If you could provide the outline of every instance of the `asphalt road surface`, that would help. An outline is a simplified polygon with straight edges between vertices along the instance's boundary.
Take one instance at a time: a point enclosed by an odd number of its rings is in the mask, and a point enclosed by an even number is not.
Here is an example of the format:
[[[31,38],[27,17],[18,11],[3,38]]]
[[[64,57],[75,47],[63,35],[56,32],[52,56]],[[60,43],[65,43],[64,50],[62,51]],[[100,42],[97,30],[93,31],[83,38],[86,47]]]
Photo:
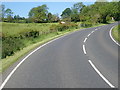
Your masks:
[[[85,29],[78,31],[75,32],[64,36],[43,46],[35,51],[27,57],[24,61],[11,75],[3,73],[3,88],[117,88],[118,86],[118,50],[119,46],[112,40],[109,34],[110,29],[114,26],[118,24],[119,23],[113,23],[115,24],[111,24],[103,26]],[[4,80],[7,78],[6,83]]]

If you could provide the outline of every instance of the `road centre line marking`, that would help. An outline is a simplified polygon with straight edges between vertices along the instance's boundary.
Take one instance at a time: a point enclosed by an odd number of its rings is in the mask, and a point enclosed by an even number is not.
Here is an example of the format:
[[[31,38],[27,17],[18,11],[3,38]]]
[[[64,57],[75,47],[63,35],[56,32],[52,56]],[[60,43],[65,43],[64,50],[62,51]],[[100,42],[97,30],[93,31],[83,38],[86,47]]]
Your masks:
[[[86,42],[87,38],[85,38],[84,40],[84,44]]]
[[[86,52],[85,45],[83,45],[83,50],[84,54],[88,54]]]
[[[109,34],[110,36],[113,41],[119,46],[120,46],[120,44],[113,38],[112,33],[112,29],[116,26],[114,26],[110,29]]]
[[[95,31],[97,30],[99,29],[95,29]]]
[[[88,37],[92,34],[88,34],[88,36],[86,37]]]
[[[102,79],[112,88],[114,88],[116,87],[112,85],[101,73],[95,66],[92,62],[93,61],[89,60],[88,61],[96,72],[97,72]]]
[[[93,33],[94,33],[94,31],[90,32]]]

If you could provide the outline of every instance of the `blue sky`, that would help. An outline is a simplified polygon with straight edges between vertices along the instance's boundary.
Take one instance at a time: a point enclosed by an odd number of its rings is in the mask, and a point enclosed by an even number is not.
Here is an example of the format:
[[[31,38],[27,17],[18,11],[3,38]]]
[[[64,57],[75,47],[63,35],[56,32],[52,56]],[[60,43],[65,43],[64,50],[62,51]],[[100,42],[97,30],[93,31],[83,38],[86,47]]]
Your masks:
[[[28,14],[31,8],[32,9],[34,7],[35,7],[45,4],[47,5],[49,9],[47,10],[53,14],[57,14],[58,13],[60,15],[64,9],[69,8],[67,7],[71,8],[73,5],[74,4],[77,2],[4,2],[1,4],[4,4],[6,9],[9,8],[14,12],[14,15],[20,15],[22,17],[28,17]],[[83,4],[88,5],[93,4],[93,2],[83,2]]]

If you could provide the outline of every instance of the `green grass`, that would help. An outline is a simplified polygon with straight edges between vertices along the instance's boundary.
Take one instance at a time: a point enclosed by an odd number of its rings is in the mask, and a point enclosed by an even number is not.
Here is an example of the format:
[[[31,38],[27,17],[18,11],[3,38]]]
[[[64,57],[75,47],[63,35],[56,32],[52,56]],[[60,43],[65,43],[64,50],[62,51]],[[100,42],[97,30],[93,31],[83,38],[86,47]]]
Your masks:
[[[26,39],[22,41],[25,43],[26,43],[26,47],[25,47],[21,50],[16,52],[14,55],[6,57],[6,58],[0,60],[1,65],[0,66],[0,72],[3,72],[5,70],[14,63],[18,60],[23,56],[29,52],[33,50],[37,47],[51,40],[61,36],[77,30],[82,29],[82,27],[79,27],[79,29],[69,29],[61,32],[57,32],[46,34],[32,40],[28,40]],[[19,23],[21,24],[17,23],[18,24],[14,23],[3,23],[2,25],[3,29],[1,30],[3,30],[3,34],[10,36],[19,35],[19,33],[29,30],[37,30],[43,32],[47,32],[49,31],[49,27],[53,24],[59,24],[57,23],[50,23],[44,24],[46,23],[42,24],[34,23],[25,24]],[[93,26],[91,27],[94,27],[104,25],[106,24],[98,24]],[[81,23],[76,23],[79,24]]]
[[[120,43],[120,25],[118,25],[114,27],[112,31],[112,35],[115,40]]]
[[[59,24],[57,23],[27,23],[29,24],[25,23],[4,23],[3,21],[2,26],[2,31],[5,35],[10,36],[18,35],[23,32],[32,30],[42,32],[40,33],[45,32],[49,32],[49,27],[53,24]]]

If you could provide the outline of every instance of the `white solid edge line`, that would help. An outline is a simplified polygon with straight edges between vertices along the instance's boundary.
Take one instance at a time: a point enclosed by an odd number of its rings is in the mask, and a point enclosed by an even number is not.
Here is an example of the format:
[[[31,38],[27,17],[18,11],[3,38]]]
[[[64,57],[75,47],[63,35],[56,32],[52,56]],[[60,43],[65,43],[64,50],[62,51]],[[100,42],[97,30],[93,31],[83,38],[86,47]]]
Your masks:
[[[92,62],[93,61],[89,60],[88,61],[94,69],[105,82],[112,88],[114,88],[116,87],[112,85],[101,73],[95,66]]]
[[[114,26],[110,29],[109,34],[110,36],[113,41],[119,46],[120,46],[120,45],[112,36],[112,29],[116,26]]]
[[[83,50],[84,54],[86,54],[85,45],[83,45]]]
[[[17,69],[28,57],[41,48],[52,42],[57,40],[65,36],[67,35],[65,35],[60,37],[59,37],[44,44],[40,46],[36,49],[34,50],[23,59],[22,60],[10,73],[7,77],[3,82],[0,87],[0,90],[2,90],[2,89],[8,81],[13,74]]]
[[[84,44],[86,42],[87,38],[85,38],[84,40]]]

